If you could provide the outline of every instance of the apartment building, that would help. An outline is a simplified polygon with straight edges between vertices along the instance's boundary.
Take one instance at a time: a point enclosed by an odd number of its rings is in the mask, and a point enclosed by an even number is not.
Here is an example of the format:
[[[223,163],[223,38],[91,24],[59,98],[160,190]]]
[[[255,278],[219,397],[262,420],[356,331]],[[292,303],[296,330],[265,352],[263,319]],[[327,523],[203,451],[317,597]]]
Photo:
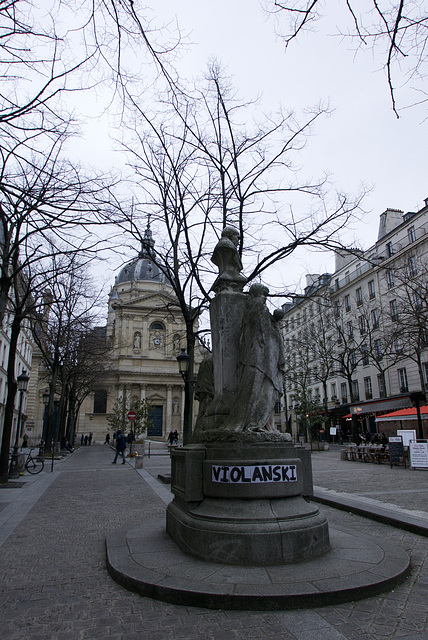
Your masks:
[[[287,422],[293,425],[294,435],[307,430],[306,421],[316,421],[321,430],[326,424],[340,426],[344,432],[353,414],[358,416],[361,430],[376,432],[375,417],[396,409],[411,406],[410,392],[428,390],[428,198],[420,211],[407,213],[394,209],[387,209],[380,217],[377,242],[366,251],[356,250],[336,254],[335,274],[308,275],[305,291],[283,307],[285,314],[283,326],[287,368],[285,383],[286,396],[284,404]]]

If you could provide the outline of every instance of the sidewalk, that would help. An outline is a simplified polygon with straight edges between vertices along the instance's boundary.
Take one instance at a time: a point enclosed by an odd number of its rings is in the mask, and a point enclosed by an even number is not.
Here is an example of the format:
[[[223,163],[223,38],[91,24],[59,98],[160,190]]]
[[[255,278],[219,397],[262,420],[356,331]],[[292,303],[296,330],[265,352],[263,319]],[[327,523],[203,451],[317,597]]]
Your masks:
[[[392,592],[357,602],[312,610],[273,612],[218,611],[172,605],[140,597],[121,588],[108,575],[105,564],[105,536],[123,525],[143,522],[145,514],[163,517],[166,503],[171,499],[170,488],[157,480],[157,473],[168,471],[169,459],[168,455],[145,458],[143,469],[137,471],[130,465],[111,465],[113,451],[105,445],[82,447],[55,468],[54,474],[47,471],[35,477],[24,476],[25,485],[21,489],[0,489],[1,600],[0,627],[2,640],[94,640],[98,638],[117,640],[166,640],[178,638],[189,640],[251,640],[273,638],[284,640],[345,640],[391,638],[410,640],[428,640],[428,545],[425,537],[324,505],[319,506],[330,522],[388,540],[410,553],[414,569],[410,578]],[[418,510],[421,518],[428,517],[428,472],[342,461],[337,450],[313,454],[314,484],[322,491],[336,491],[366,502],[367,507],[374,498],[381,505],[389,504],[393,510]]]

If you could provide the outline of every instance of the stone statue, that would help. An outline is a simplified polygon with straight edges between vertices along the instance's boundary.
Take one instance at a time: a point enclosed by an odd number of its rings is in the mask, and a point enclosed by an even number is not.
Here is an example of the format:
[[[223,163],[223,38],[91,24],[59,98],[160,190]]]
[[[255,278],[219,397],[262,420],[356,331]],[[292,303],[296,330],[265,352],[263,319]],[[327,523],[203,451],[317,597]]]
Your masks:
[[[194,437],[197,437],[199,431],[206,429],[206,416],[207,410],[214,396],[213,360],[211,353],[201,362],[197,376],[195,388],[195,397],[199,403],[199,409],[194,431]]]
[[[273,421],[273,413],[275,404],[283,394],[283,375],[285,362],[283,354],[282,341],[277,322],[282,316],[277,312],[273,317],[266,305],[266,298],[269,291],[266,287],[260,284],[255,284],[250,287],[243,315],[239,348],[239,380],[235,403],[229,415],[221,426],[221,431],[242,432],[253,432],[276,431]]]
[[[140,349],[141,345],[141,337],[139,333],[135,333],[134,338],[134,343],[133,345],[134,349]]]
[[[234,228],[230,226],[223,227],[221,238],[214,249],[211,260],[219,269],[219,275],[213,286],[214,291],[220,291],[226,289],[241,290],[247,279],[239,273],[243,268],[241,260],[237,250],[239,242],[239,232]]]

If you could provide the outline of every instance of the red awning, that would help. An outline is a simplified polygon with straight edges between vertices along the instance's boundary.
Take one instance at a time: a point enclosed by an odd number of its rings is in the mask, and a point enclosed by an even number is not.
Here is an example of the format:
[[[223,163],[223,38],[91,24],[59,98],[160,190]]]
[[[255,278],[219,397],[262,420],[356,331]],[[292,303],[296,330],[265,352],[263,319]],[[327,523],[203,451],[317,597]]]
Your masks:
[[[385,414],[376,418],[376,422],[380,421],[389,420],[414,420],[417,416],[417,412],[416,408],[405,408],[386,414]],[[420,406],[421,417],[424,419],[428,419],[428,406]]]

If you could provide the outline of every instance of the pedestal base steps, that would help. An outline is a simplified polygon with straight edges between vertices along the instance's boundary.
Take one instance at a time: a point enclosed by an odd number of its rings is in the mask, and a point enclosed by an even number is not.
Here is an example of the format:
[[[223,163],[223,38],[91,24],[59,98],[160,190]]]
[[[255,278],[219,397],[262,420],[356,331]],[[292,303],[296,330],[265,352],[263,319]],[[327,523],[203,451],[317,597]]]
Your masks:
[[[250,567],[204,561],[187,555],[178,548],[165,531],[164,518],[155,520],[148,519],[139,525],[126,528],[109,535],[106,542],[108,571],[117,582],[129,590],[151,598],[180,605],[233,610],[282,610],[326,606],[369,597],[391,589],[404,580],[410,571],[410,560],[404,551],[386,542],[342,528],[330,527],[331,548],[324,556],[297,564]]]

